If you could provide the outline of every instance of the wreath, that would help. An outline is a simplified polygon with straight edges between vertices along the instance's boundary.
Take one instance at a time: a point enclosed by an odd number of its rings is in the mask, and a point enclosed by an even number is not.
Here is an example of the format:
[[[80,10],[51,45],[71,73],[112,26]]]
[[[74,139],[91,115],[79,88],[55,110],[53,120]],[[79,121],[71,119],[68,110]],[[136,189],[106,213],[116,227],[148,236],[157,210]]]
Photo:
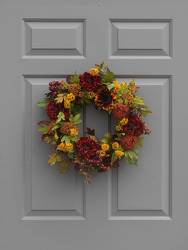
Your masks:
[[[80,76],[76,73],[72,76],[69,75],[65,81],[53,81],[49,83],[49,88],[50,92],[45,94],[45,98],[39,101],[36,106],[45,108],[50,121],[42,121],[38,122],[39,127],[38,131],[43,132],[42,141],[50,142],[55,153],[49,155],[50,159],[48,162],[53,166],[58,161],[60,165],[59,169],[62,173],[69,169],[67,162],[74,163],[75,170],[79,170],[79,175],[85,175],[84,183],[87,185],[91,182],[90,177],[90,172],[95,170],[101,172],[119,167],[119,160],[124,158],[128,164],[133,164],[137,166],[137,161],[139,152],[136,147],[143,147],[143,134],[150,134],[151,132],[143,118],[152,113],[148,109],[149,107],[144,105],[144,98],[134,95],[140,87],[135,87],[135,83],[134,79],[127,83],[123,83],[119,84],[115,79],[114,75],[107,66],[103,68],[104,62],[99,65],[95,64],[95,68],[90,69],[90,72],[85,72]],[[104,137],[100,142],[96,136],[94,129],[88,128],[86,132],[88,136],[78,137],[79,125],[82,121],[80,118],[80,112],[85,105],[93,102],[98,111],[104,110],[113,115],[115,128],[115,134],[105,133]],[[66,156],[66,161],[62,160],[62,156]]]

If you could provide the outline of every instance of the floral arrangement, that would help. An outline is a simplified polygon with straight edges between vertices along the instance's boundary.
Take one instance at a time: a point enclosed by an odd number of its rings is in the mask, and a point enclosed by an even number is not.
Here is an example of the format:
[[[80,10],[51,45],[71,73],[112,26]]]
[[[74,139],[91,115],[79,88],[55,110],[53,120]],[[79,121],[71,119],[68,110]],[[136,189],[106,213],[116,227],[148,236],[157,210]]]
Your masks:
[[[151,132],[143,118],[152,113],[148,109],[149,107],[144,105],[144,98],[134,95],[140,87],[135,87],[135,83],[134,79],[127,83],[123,83],[119,84],[115,79],[114,75],[107,66],[103,68],[104,61],[99,65],[95,64],[96,68],[90,69],[90,72],[85,72],[80,76],[76,73],[72,76],[68,76],[66,81],[53,81],[49,83],[49,88],[50,92],[45,94],[45,98],[39,101],[36,106],[45,108],[50,121],[42,121],[38,122],[39,127],[38,131],[43,132],[42,141],[50,142],[55,153],[49,155],[50,159],[49,162],[52,166],[58,161],[60,165],[59,169],[62,173],[69,169],[67,161],[61,159],[64,155],[69,162],[74,164],[75,170],[79,170],[79,175],[85,175],[84,183],[87,185],[91,182],[90,177],[90,172],[95,170],[101,172],[119,167],[119,160],[124,158],[128,164],[133,164],[137,166],[137,161],[139,152],[136,147],[143,147],[143,134],[150,134]],[[104,137],[100,142],[95,135],[95,130],[88,128],[86,132],[88,136],[78,137],[79,125],[82,121],[80,118],[80,112],[83,107],[93,102],[98,111],[104,110],[113,115],[115,128],[115,134],[105,133]]]

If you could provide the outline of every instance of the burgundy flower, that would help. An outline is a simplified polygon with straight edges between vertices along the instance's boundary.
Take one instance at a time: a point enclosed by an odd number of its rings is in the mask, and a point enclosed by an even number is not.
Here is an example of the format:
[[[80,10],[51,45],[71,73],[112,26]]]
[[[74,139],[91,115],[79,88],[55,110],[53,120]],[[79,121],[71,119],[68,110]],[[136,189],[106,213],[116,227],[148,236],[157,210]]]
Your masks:
[[[123,132],[128,135],[132,135],[138,137],[144,133],[144,123],[136,116],[132,114],[129,115],[125,117],[128,118],[128,123],[124,126],[123,127]]]
[[[66,121],[69,117],[69,110],[64,108],[64,104],[63,103],[59,104],[58,104],[54,101],[50,101],[50,103],[46,106],[47,112],[47,114],[51,121],[55,119],[57,119],[57,117],[59,113],[59,112],[63,112],[65,115],[65,119]]]
[[[77,149],[80,156],[85,159],[89,159],[95,156],[97,151],[99,150],[99,147],[97,142],[96,142],[92,139],[88,137],[80,137],[79,141],[78,139],[76,145],[76,149]]]
[[[79,77],[80,79],[80,85],[85,89],[88,91],[91,91],[97,88],[99,87],[97,86],[99,86],[101,82],[101,78],[98,75],[92,76],[90,73],[86,72]]]

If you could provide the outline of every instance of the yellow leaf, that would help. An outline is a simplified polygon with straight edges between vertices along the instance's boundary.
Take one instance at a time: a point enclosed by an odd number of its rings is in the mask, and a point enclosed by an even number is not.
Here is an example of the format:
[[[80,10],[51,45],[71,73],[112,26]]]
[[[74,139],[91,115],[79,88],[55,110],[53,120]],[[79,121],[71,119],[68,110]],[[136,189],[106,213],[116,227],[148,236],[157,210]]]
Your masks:
[[[97,138],[94,136],[90,136],[90,138],[96,142],[97,142]]]
[[[52,141],[52,138],[48,136],[46,136],[44,140],[48,143]]]
[[[53,149],[56,147],[56,142],[54,141],[53,140],[51,144]]]
[[[66,170],[69,170],[68,166],[66,162],[67,161],[61,161],[60,164],[59,171],[60,169],[61,173],[66,172]]]
[[[65,98],[64,94],[58,94],[56,100],[55,98],[56,103],[62,103],[64,99],[65,100],[66,100],[66,96]]]
[[[61,158],[58,154],[56,157],[56,160],[59,162],[61,162]]]
[[[61,159],[60,156],[56,154],[51,154],[49,155],[50,159],[50,160],[47,162],[51,164],[52,167],[56,162],[57,161],[59,161],[60,163]]]
[[[78,155],[76,155],[74,159],[74,163],[79,163],[81,161],[81,157]]]
[[[99,70],[103,68],[104,62],[104,60],[102,63],[99,64],[101,65],[95,64],[95,67]]]

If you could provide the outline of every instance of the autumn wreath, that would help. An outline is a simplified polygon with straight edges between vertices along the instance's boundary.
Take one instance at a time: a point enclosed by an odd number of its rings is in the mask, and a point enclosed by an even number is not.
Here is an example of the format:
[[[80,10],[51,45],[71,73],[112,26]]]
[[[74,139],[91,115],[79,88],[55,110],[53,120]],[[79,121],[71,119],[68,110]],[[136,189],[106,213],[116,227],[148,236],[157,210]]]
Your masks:
[[[144,137],[140,136],[144,134],[150,134],[151,132],[143,118],[152,113],[148,109],[149,107],[144,105],[143,98],[135,95],[139,88],[135,86],[134,78],[129,84],[122,82],[120,85],[115,79],[114,74],[110,71],[108,67],[103,68],[104,61],[99,65],[94,65],[97,67],[89,70],[91,72],[86,72],[80,76],[76,74],[67,77],[66,81],[53,81],[49,83],[49,88],[50,92],[45,94],[45,98],[39,101],[36,105],[45,108],[50,121],[42,121],[38,122],[39,127],[38,131],[43,132],[42,141],[50,142],[55,153],[49,155],[50,159],[49,162],[52,166],[58,161],[60,165],[59,170],[64,173],[68,167],[67,161],[61,159],[64,155],[69,161],[69,163],[75,163],[74,169],[79,171],[79,175],[85,175],[84,183],[87,185],[91,182],[90,177],[90,172],[94,170],[100,172],[108,170],[114,167],[119,167],[119,160],[124,158],[127,163],[137,165],[137,160],[139,152],[137,146],[142,147]],[[93,101],[99,112],[102,109],[113,115],[115,123],[115,134],[106,133],[100,143],[95,134],[95,130],[88,128],[86,132],[88,136],[78,137],[79,125],[82,121],[80,118],[80,112],[83,107]]]

